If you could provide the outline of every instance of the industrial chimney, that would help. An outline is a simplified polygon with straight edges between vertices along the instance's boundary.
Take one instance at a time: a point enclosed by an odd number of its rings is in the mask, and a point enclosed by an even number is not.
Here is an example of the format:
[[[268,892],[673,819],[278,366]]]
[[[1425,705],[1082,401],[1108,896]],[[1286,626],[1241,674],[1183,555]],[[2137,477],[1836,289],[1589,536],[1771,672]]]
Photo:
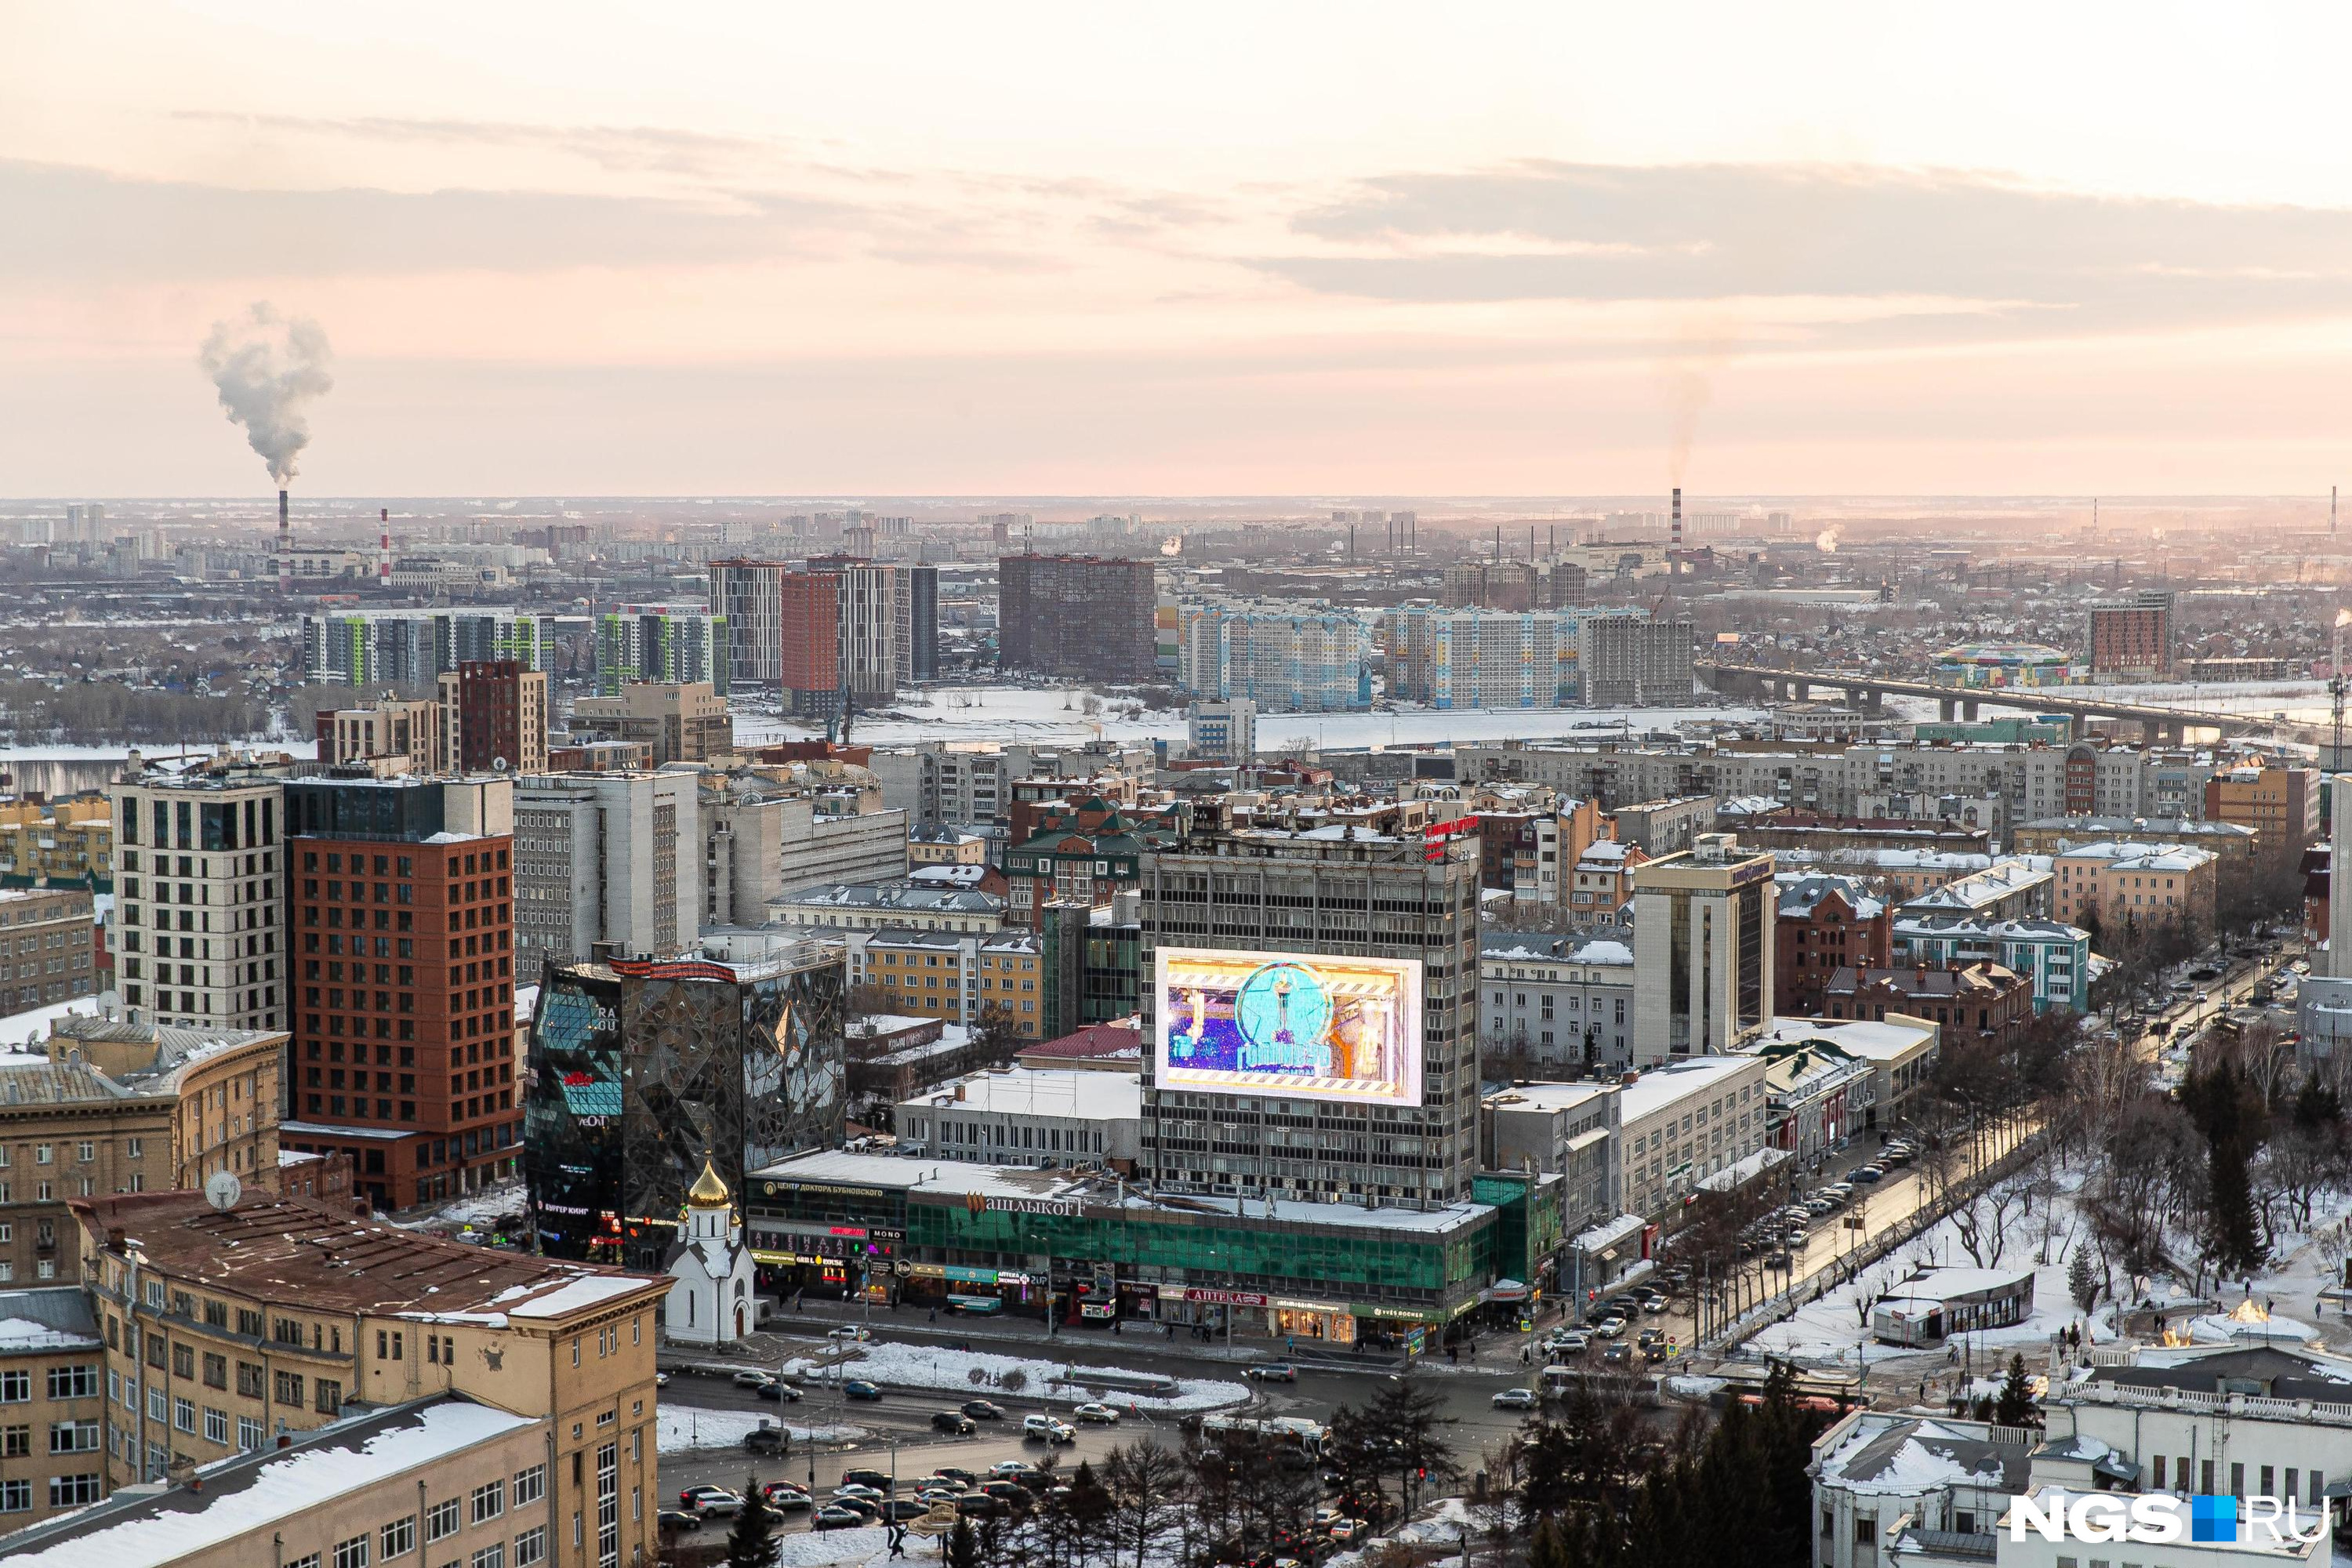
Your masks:
[[[380,510],[380,531],[378,569],[379,588],[389,591],[392,582],[392,560],[389,542],[388,521],[388,507]]]
[[[292,567],[289,515],[289,493],[284,488],[278,491],[278,586],[281,594],[290,594],[292,590]]]
[[[1671,532],[1670,542],[1673,549],[1679,551],[1684,543],[1682,505],[1682,493],[1679,487],[1674,487],[1672,493]]]

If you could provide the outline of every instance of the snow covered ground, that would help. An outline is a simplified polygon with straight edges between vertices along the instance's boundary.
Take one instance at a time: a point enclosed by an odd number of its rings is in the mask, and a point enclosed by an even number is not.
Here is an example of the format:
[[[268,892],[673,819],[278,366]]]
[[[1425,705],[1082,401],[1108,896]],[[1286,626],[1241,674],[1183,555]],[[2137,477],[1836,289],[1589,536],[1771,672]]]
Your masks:
[[[664,1403],[657,1405],[659,1453],[678,1453],[698,1448],[739,1448],[746,1436],[762,1424],[774,1424],[774,1417],[750,1411],[716,1410]],[[854,1426],[788,1427],[793,1442],[808,1442],[813,1429],[818,1441],[846,1441],[865,1436],[865,1430]]]
[[[856,742],[889,745],[933,739],[1066,743],[1098,737],[1129,742],[1182,742],[1186,725],[1181,710],[1118,718],[1118,699],[1104,699],[1096,716],[1082,711],[1083,693],[1012,686],[948,687],[902,693],[887,711],[857,719],[852,731]],[[1626,721],[1637,730],[1665,729],[1689,719],[1751,717],[1761,710],[1694,705],[1688,709],[1590,710],[1431,710],[1401,706],[1394,713],[1261,714],[1256,731],[1261,752],[1305,745],[1343,747],[1519,738],[1575,739],[1578,721]],[[744,745],[820,735],[820,729],[739,707],[735,732]]]
[[[844,1374],[893,1386],[927,1388],[979,1394],[1002,1386],[1007,1373],[1019,1373],[1022,1392],[1037,1396],[1066,1396],[1076,1404],[1097,1396],[1087,1390],[1089,1367],[1082,1363],[948,1349],[919,1344],[871,1342],[844,1364]],[[1243,1383],[1183,1378],[1171,1396],[1133,1394],[1101,1384],[1093,1384],[1108,1403],[1161,1411],[1205,1411],[1247,1401],[1249,1390]],[[832,1373],[812,1360],[803,1360],[789,1364],[811,1380]],[[1065,1376],[1076,1379],[1072,1385],[1062,1383]]]

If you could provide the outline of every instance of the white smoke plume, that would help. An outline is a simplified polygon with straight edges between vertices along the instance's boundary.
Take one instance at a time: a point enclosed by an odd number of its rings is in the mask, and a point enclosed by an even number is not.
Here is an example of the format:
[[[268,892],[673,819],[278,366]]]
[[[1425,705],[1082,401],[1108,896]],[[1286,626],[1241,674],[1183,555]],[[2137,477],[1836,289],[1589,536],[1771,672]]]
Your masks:
[[[1817,550],[1825,553],[1835,553],[1839,548],[1841,530],[1833,526],[1822,531],[1817,536],[1815,542]]]
[[[226,417],[246,428],[249,444],[265,460],[275,481],[283,489],[297,472],[297,458],[311,439],[307,420],[308,404],[331,389],[331,350],[319,323],[306,318],[283,316],[267,301],[256,303],[242,316],[216,322],[200,351],[199,363],[214,384]]]

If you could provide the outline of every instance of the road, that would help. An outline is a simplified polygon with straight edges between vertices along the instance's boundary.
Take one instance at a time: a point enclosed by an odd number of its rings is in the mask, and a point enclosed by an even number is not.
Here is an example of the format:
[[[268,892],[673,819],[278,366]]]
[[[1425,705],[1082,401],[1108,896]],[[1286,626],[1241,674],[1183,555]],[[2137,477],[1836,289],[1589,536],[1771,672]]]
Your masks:
[[[975,1436],[950,1438],[929,1426],[933,1412],[954,1407],[974,1393],[888,1391],[879,1402],[850,1402],[812,1382],[803,1401],[779,1407],[721,1378],[674,1370],[661,1397],[665,1407],[756,1412],[801,1426],[852,1426],[869,1434],[862,1440],[771,1457],[753,1457],[738,1448],[710,1448],[662,1457],[662,1492],[672,1504],[682,1489],[704,1484],[740,1489],[748,1474],[761,1482],[788,1479],[829,1491],[845,1468],[873,1468],[913,1479],[944,1464],[979,1470],[1008,1458],[1039,1459],[1046,1446],[1022,1438],[1018,1423],[1025,1413],[1051,1409],[1066,1415],[1075,1400],[984,1392],[1009,1414],[1006,1424],[984,1423]],[[1525,1415],[1494,1407],[1493,1395],[1525,1380],[1515,1361],[1517,1342],[1490,1338],[1469,1366],[1430,1366],[1423,1381],[1437,1394],[1462,1461],[1470,1468],[1516,1431]],[[1376,1364],[1360,1372],[1305,1369],[1296,1384],[1254,1385],[1248,1412],[1328,1421],[1335,1409],[1369,1401],[1392,1373]],[[1058,1348],[1083,1362],[1200,1378],[1239,1379],[1236,1366],[1096,1334]],[[1057,1465],[1069,1468],[1084,1458],[1099,1462],[1112,1447],[1150,1436],[1173,1447],[1181,1442],[1178,1416],[1134,1412],[1111,1427],[1080,1426],[1077,1443],[1055,1448]],[[874,1321],[877,1340],[929,1343],[959,1337],[887,1321],[887,1314]],[[823,1347],[821,1329],[831,1318],[855,1313],[834,1303],[835,1312],[814,1311],[806,1335],[776,1335],[802,1355]],[[1034,1347],[973,1340],[974,1348],[1034,1354]],[[783,1520],[787,1531],[809,1529],[809,1515],[794,1513]]]

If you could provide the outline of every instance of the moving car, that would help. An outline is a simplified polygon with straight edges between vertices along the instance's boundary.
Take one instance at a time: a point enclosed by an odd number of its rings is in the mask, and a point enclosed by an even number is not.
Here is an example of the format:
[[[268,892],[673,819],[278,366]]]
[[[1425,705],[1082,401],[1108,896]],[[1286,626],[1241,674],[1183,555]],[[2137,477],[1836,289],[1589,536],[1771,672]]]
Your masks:
[[[1561,1330],[1554,1332],[1549,1341],[1549,1349],[1556,1354],[1583,1354],[1590,1349],[1591,1336],[1583,1330]]]
[[[971,1435],[977,1432],[977,1425],[971,1417],[956,1411],[939,1411],[930,1416],[930,1425],[934,1429],[955,1436]]]
[[[883,1391],[874,1384],[860,1380],[854,1380],[844,1384],[844,1394],[848,1399],[871,1402],[882,1400]]]
[[[1643,1300],[1642,1306],[1644,1313],[1650,1315],[1661,1315],[1669,1310],[1670,1302],[1667,1297],[1661,1293],[1654,1293]]]
[[[742,1370],[735,1373],[732,1377],[733,1386],[755,1390],[768,1385],[776,1380],[770,1374],[757,1370]]]
[[[743,1446],[747,1452],[754,1454],[782,1454],[788,1445],[788,1434],[784,1428],[772,1425],[763,1425],[744,1435]]]
[[[667,1371],[657,1371],[655,1377],[655,1381],[656,1388],[667,1386],[671,1379],[671,1375]]]
[[[887,1471],[870,1468],[854,1468],[843,1470],[842,1479],[843,1483],[864,1486],[872,1489],[879,1495],[887,1496],[893,1488],[892,1475]]]
[[[986,1475],[990,1480],[1018,1480],[1034,1473],[1034,1468],[1024,1460],[1013,1459],[1000,1462],[991,1467]]]
[[[1297,1383],[1297,1374],[1296,1366],[1286,1363],[1272,1363],[1253,1365],[1244,1369],[1244,1377],[1253,1380],[1288,1383]]]
[[[974,1399],[965,1403],[960,1407],[962,1414],[976,1420],[1001,1420],[1005,1418],[1005,1411],[994,1403],[984,1399]]]
[[[806,1489],[796,1483],[786,1481],[766,1483],[761,1489],[763,1498],[771,1507],[780,1511],[796,1511],[813,1507],[813,1498]]]
[[[772,1380],[754,1389],[754,1397],[763,1400],[781,1403],[799,1401],[803,1396],[800,1390],[782,1382]]]
[[[1089,1402],[1078,1405],[1072,1414],[1077,1422],[1109,1426],[1117,1424],[1120,1415],[1113,1406],[1098,1402]]]
[[[1352,1542],[1368,1530],[1369,1526],[1365,1521],[1355,1519],[1342,1519],[1333,1523],[1328,1529],[1328,1535],[1333,1542],[1343,1543]]]
[[[700,1531],[703,1521],[699,1514],[674,1509],[664,1508],[657,1511],[657,1527],[664,1530],[683,1531]]]
[[[1626,1328],[1625,1320],[1613,1314],[1602,1319],[1593,1331],[1596,1336],[1604,1340],[1614,1340],[1622,1336]]]
[[[1522,1387],[1513,1387],[1498,1392],[1493,1396],[1492,1403],[1497,1409],[1530,1410],[1536,1407],[1538,1401],[1533,1390]]]
[[[679,1495],[679,1509],[701,1515],[731,1515],[740,1511],[743,1498],[731,1490],[712,1485],[698,1485],[684,1489]]]
[[[845,1325],[834,1328],[828,1331],[827,1337],[836,1341],[854,1342],[870,1341],[872,1337],[870,1331],[861,1326]]]
[[[1076,1436],[1076,1428],[1050,1415],[1032,1415],[1024,1418],[1023,1430],[1024,1439],[1041,1440],[1052,1444],[1075,1443]]]

